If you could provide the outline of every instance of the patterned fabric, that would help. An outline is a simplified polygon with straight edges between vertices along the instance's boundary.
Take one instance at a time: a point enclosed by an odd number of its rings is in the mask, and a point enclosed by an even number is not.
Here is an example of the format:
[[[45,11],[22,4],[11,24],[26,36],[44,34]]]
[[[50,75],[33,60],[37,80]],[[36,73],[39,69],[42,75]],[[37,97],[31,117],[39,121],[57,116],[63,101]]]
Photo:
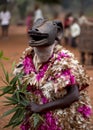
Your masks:
[[[90,100],[88,96],[86,88],[89,84],[90,80],[82,66],[79,63],[72,53],[65,49],[61,46],[57,44],[51,57],[46,63],[39,65],[39,71],[37,72],[35,67],[38,65],[37,60],[33,63],[33,50],[31,47],[26,49],[21,58],[19,63],[16,67],[14,73],[15,74],[17,74],[21,72],[24,74],[23,78],[21,79],[24,84],[25,80],[28,83],[27,90],[32,93],[30,97],[29,96],[29,100],[34,101],[39,104],[44,104],[62,97],[67,94],[66,87],[70,87],[72,85],[77,84],[79,88],[80,94],[80,96],[79,101],[74,102],[70,107],[63,110],[61,109],[57,109],[52,111],[46,112],[47,113],[40,115],[43,117],[44,121],[39,123],[37,128],[33,128],[33,119],[29,117],[30,128],[28,127],[23,129],[21,125],[21,129],[23,130],[72,130],[93,130],[93,126],[91,123],[91,119],[92,109],[90,104]]]

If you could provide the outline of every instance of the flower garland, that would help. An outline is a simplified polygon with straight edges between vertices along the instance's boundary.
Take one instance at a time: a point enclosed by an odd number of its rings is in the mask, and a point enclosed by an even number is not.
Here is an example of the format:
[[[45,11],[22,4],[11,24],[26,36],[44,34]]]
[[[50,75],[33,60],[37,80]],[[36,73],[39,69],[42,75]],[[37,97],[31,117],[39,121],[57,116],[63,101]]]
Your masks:
[[[31,55],[27,55],[24,59],[23,62],[24,70],[25,74],[31,74],[29,73],[33,72],[37,75],[36,76],[37,81],[40,81],[44,76],[44,75],[48,68],[49,60],[48,60],[46,64],[43,64],[39,71],[40,72],[36,72],[33,62]]]
[[[60,128],[57,124],[57,122],[55,118],[53,117],[52,112],[48,112],[44,115],[46,120],[44,124],[43,122],[43,124],[39,126],[38,130],[62,130],[62,128]]]
[[[44,64],[42,68],[41,68],[39,72],[36,76],[37,81],[40,81],[44,76],[44,75],[48,68],[48,63],[46,64]]]
[[[79,111],[84,117],[85,118],[89,118],[92,113],[92,109],[88,106],[86,105],[82,105],[84,106],[80,106],[78,109],[78,113]]]
[[[61,48],[62,49],[56,50],[56,48],[53,55],[49,60],[49,61],[44,64],[40,67],[39,72],[37,72],[33,63],[32,57],[31,54],[31,50],[30,53],[25,52],[27,53],[26,54],[23,58],[22,60],[23,64],[23,67],[21,71],[23,71],[27,77],[25,78],[28,79],[29,82],[27,83],[31,84],[27,87],[27,90],[32,92],[37,96],[39,103],[43,104],[47,103],[52,100],[51,97],[51,92],[55,92],[56,95],[58,90],[58,89],[62,91],[59,92],[63,93],[62,92],[66,86],[71,85],[78,84],[82,87],[83,82],[84,84],[88,82],[88,79],[82,67],[82,65],[81,67],[76,59],[75,59],[73,54],[68,51],[65,50]],[[45,130],[45,129],[49,130],[53,128],[57,128],[52,130],[61,130],[63,129],[59,127],[55,124],[59,122],[56,121],[55,115],[54,117],[51,112],[49,112],[44,115],[45,121],[47,123],[44,123],[39,126],[39,130]],[[86,108],[81,106],[79,106],[80,108],[79,110],[79,107],[77,111],[81,113],[84,117],[88,117],[90,112],[87,108],[88,112],[83,113],[84,109],[86,112]],[[51,85],[48,85],[46,84],[47,80],[50,84],[51,82]],[[52,85],[52,81],[53,82],[55,86],[52,86]],[[49,124],[52,122],[53,126]],[[41,86],[39,89],[38,86]],[[38,87],[38,90],[34,90],[37,89]],[[84,114],[87,113],[89,114]],[[57,54],[56,52],[57,50]],[[52,65],[51,63],[52,61]],[[47,87],[49,86],[49,88]],[[61,87],[63,88],[60,88]]]
[[[24,70],[25,74],[30,74],[31,71],[35,72],[35,69],[33,64],[31,55],[27,55],[24,59],[23,62]]]
[[[58,55],[57,59],[60,61],[62,58],[69,57],[67,58],[71,57],[67,54],[63,52],[59,52]]]
[[[57,78],[58,74],[60,79],[61,77],[63,82],[62,86],[64,87],[68,84],[67,81],[68,80],[69,80],[69,83],[73,83],[71,84],[78,83],[79,85],[79,89],[81,90],[88,86],[90,80],[85,71],[79,63],[75,58],[74,55],[67,50],[65,50],[62,46],[58,45],[57,45],[54,50],[53,56],[48,63],[43,64],[39,72],[36,72],[35,67],[33,63],[32,57],[33,49],[30,47],[26,49],[23,53],[23,55],[21,59],[20,58],[21,62],[19,62],[18,66],[22,66],[15,69],[14,74],[15,74],[19,73],[23,71],[25,75],[24,76],[24,81],[28,79],[29,79],[28,82],[29,83],[32,85],[41,86],[45,83],[47,78],[54,81],[54,79],[56,79],[55,82],[59,82],[59,79]],[[62,74],[62,70],[69,71],[70,68],[70,73],[66,72],[70,76],[67,76],[67,74]],[[54,61],[52,63],[52,65],[50,61]],[[65,79],[69,77],[69,79],[65,80]],[[51,77],[48,77],[49,76]]]
[[[52,112],[48,112],[43,114],[42,115],[43,119],[44,117],[44,122],[43,123],[39,125],[38,130],[46,130],[44,129],[51,130],[49,129],[54,130],[61,130],[63,129],[58,126],[58,122],[57,122],[56,118],[53,117],[53,113]],[[43,104],[45,104],[49,102],[49,101],[43,94],[41,90],[33,89],[33,86],[28,85],[27,88],[28,92],[30,92],[36,96],[40,98],[41,98],[42,105]],[[22,129],[20,130],[29,130],[29,129],[31,125],[29,122],[29,116],[27,119],[27,116],[25,122],[22,123],[20,128]]]
[[[53,81],[55,83],[59,83],[59,87],[60,85],[64,88],[66,86],[70,85],[79,84],[79,90],[81,90],[88,86],[88,80],[89,80],[87,75],[85,75],[85,73],[82,67],[82,65],[81,67],[76,59],[75,59],[73,54],[66,50],[65,49],[61,50],[63,48],[56,47],[54,51],[54,53],[50,59],[45,63],[41,66],[39,72],[37,72],[33,63],[33,60],[31,54],[32,49],[27,49],[31,51],[29,51],[24,53],[25,54],[22,61],[23,63],[23,70],[26,76],[23,78],[27,80],[27,78],[29,79],[28,82],[31,85],[36,85],[37,87],[39,86],[43,86],[46,81],[44,80],[48,79],[48,81]],[[56,91],[58,87],[57,87],[55,91]],[[52,63],[50,62],[51,60],[52,62]],[[52,65],[53,63],[53,67]],[[51,74],[50,72],[51,70]]]
[[[46,71],[47,71],[49,64],[49,59],[46,64],[42,65],[42,66],[38,73],[36,72],[33,62],[31,55],[27,55],[24,59],[23,62],[24,70],[25,74],[31,74],[29,73],[34,72],[36,76],[37,81],[40,81],[44,76]],[[67,77],[69,76],[70,78],[70,83],[68,84],[75,84],[75,78],[73,74],[72,76],[70,69],[68,69],[63,71],[59,74],[57,74],[56,73],[55,78],[58,78],[62,76]],[[59,52],[57,58],[55,59],[60,60],[63,58],[68,57],[68,58],[71,57],[67,54],[63,52]],[[51,79],[53,78],[52,76]]]

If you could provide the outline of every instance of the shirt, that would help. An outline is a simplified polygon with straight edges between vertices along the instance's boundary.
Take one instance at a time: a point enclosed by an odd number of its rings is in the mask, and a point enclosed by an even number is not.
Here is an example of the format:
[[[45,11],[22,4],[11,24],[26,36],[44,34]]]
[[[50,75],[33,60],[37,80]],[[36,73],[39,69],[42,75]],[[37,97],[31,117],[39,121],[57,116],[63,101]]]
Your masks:
[[[0,14],[1,25],[8,25],[10,21],[11,15],[9,11],[3,12],[3,10]]]
[[[71,31],[71,36],[75,38],[76,37],[80,35],[80,28],[78,24],[77,23],[73,23],[75,24],[71,25],[70,29]]]

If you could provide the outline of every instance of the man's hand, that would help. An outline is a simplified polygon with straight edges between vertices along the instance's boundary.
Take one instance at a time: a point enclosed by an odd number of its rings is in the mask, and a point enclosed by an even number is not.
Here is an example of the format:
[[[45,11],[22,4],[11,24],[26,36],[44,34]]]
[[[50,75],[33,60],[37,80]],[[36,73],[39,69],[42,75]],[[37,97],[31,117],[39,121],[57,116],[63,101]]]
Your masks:
[[[33,102],[31,102],[26,108],[27,110],[33,113],[37,113],[41,112],[42,109],[40,108],[42,108],[41,105],[37,104]]]

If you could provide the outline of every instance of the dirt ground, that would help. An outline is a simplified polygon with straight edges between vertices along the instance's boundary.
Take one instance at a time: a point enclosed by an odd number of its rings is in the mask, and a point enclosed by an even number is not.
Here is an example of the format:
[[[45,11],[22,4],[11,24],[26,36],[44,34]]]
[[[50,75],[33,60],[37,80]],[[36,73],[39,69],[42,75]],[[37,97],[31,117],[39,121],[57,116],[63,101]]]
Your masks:
[[[7,57],[9,57],[9,60],[7,61],[3,61],[5,67],[10,73],[11,71],[12,64],[14,61],[17,62],[23,51],[27,46],[28,48],[28,41],[26,33],[26,27],[20,27],[12,26],[10,29],[9,33],[9,37],[4,39],[0,37],[0,51],[1,49],[4,53],[4,56]],[[9,109],[11,108],[3,106],[2,100],[4,100],[4,97],[0,97],[0,117],[2,114],[3,113]],[[10,117],[8,117],[10,116],[6,117],[2,119],[0,119],[0,130],[4,130],[4,128],[3,128],[7,123],[8,122]],[[65,46],[65,47],[75,54],[78,59],[79,60],[80,60],[79,51],[76,49],[72,49],[71,47]],[[88,89],[92,104],[93,107],[93,93],[92,95],[93,87],[93,81]],[[89,67],[85,66],[88,74],[89,76],[93,77],[93,67]],[[3,76],[2,70],[0,67],[0,76]],[[0,81],[0,86],[4,85],[3,84],[1,80]],[[10,130],[10,128],[6,128],[5,130]],[[15,128],[14,130],[19,130],[19,128]]]

